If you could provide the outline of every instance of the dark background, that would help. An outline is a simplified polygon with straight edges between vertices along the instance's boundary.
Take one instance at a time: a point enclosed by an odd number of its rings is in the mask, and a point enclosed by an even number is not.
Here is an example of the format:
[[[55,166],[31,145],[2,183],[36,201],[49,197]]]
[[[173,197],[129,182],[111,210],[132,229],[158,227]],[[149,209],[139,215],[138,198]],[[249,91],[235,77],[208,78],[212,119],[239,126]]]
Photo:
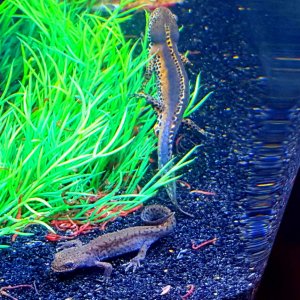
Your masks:
[[[299,214],[300,178],[300,173],[298,170],[298,175],[296,179],[279,231],[264,275],[255,300],[286,300],[296,300],[300,299],[300,218]]]

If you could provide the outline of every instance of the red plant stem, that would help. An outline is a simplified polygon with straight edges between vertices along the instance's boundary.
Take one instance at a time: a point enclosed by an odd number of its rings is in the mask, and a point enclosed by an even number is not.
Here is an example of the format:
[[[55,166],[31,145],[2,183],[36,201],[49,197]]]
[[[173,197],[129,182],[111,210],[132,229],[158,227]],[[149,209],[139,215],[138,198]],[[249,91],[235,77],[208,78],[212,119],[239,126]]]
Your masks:
[[[216,193],[207,191],[199,190],[194,190],[190,191],[191,195],[193,193],[199,194],[210,195],[216,195]]]
[[[182,180],[178,180],[176,181],[180,183],[180,184],[188,189],[191,189],[191,185],[188,183]]]
[[[211,239],[201,243],[202,244],[196,245],[194,241],[192,241],[192,249],[197,250],[201,248],[206,245],[211,244],[215,244],[215,243],[217,240],[216,236],[215,238]]]
[[[181,299],[184,300],[185,300],[191,296],[195,290],[195,285],[191,284],[190,284],[186,287],[188,287],[188,290],[186,294],[182,296],[180,294]]]
[[[20,206],[23,197],[23,195],[21,194],[18,199],[18,205],[20,205],[18,208],[17,215],[16,214],[16,219],[18,219],[18,220],[22,218],[22,209],[21,205]],[[11,241],[14,242],[15,242],[16,239],[18,235],[17,233],[16,233],[12,235]]]

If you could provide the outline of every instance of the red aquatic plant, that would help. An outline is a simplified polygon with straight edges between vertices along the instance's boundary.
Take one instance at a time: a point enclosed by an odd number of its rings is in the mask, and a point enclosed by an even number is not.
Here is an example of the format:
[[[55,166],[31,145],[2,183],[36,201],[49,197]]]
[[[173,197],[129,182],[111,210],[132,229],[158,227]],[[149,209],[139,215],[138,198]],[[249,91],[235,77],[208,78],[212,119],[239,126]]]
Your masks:
[[[177,3],[181,3],[185,0],[137,0],[130,3],[125,6],[125,9],[128,9],[142,5],[145,5],[144,9],[145,8],[152,10],[158,7],[164,6],[167,7],[171,6]],[[95,2],[93,6],[94,9],[103,9],[104,6],[115,7],[119,6],[120,2],[120,0],[100,0],[96,2]]]
[[[85,215],[88,219],[93,213],[95,216],[94,220],[101,221],[113,214],[116,216],[111,218],[104,221],[98,225],[97,223],[91,224],[89,220],[87,223],[83,223],[80,221],[71,219],[69,216],[65,216],[68,219],[62,220],[53,219],[50,223],[57,231],[64,232],[68,231],[70,233],[67,235],[63,235],[55,233],[48,233],[45,238],[49,241],[54,242],[69,239],[74,239],[80,235],[85,234],[98,227],[101,230],[105,230],[106,225],[110,222],[114,221],[118,217],[124,217],[133,212],[139,209],[144,205],[141,204],[128,210],[124,210],[124,205],[117,205],[111,208],[109,205],[104,205],[99,208],[94,208],[87,211]]]

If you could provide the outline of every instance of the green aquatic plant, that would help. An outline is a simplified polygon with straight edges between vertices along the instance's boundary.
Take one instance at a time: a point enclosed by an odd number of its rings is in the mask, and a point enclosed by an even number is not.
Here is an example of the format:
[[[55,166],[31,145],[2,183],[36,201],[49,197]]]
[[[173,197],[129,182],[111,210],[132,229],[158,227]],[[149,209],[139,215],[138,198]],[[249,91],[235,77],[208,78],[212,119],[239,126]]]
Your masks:
[[[159,188],[175,178],[172,173],[189,163],[190,152],[165,174],[162,169],[139,189],[137,188],[149,168],[149,159],[156,147],[157,142],[154,133],[155,115],[149,105],[132,97],[142,86],[144,67],[148,60],[146,39],[126,39],[121,27],[126,22],[130,21],[135,9],[122,11],[122,6],[114,11],[107,10],[105,14],[90,12],[78,4],[68,4],[54,0],[38,1],[8,0],[0,3],[0,200],[0,236],[16,234],[29,235],[24,229],[30,224],[40,224],[52,230],[48,223],[51,219],[59,217],[94,222],[103,222],[118,215],[123,211],[130,211],[157,193]],[[200,105],[195,103],[198,88],[197,84],[188,114]]]

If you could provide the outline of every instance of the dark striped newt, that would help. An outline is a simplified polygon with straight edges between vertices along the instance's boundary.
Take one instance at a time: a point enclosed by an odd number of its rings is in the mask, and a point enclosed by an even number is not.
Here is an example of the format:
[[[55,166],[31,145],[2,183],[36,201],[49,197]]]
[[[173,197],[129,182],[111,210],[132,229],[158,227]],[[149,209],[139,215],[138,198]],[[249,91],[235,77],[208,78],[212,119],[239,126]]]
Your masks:
[[[158,124],[157,128],[158,140],[158,165],[159,169],[163,168],[168,161],[172,158],[172,150],[176,134],[183,118],[183,114],[187,106],[190,97],[188,76],[184,67],[184,63],[188,60],[179,53],[177,46],[179,38],[179,31],[177,23],[177,17],[167,8],[163,7],[159,7],[152,12],[149,23],[149,32],[150,46],[149,55],[152,57],[146,70],[144,86],[150,78],[153,72],[156,74],[156,78],[158,93],[158,100],[148,95],[142,93],[138,94],[143,97],[152,104],[158,115]],[[173,204],[183,213],[190,216],[194,216],[189,213],[182,210],[178,204],[176,194],[176,183],[172,182],[166,186],[167,193]]]

